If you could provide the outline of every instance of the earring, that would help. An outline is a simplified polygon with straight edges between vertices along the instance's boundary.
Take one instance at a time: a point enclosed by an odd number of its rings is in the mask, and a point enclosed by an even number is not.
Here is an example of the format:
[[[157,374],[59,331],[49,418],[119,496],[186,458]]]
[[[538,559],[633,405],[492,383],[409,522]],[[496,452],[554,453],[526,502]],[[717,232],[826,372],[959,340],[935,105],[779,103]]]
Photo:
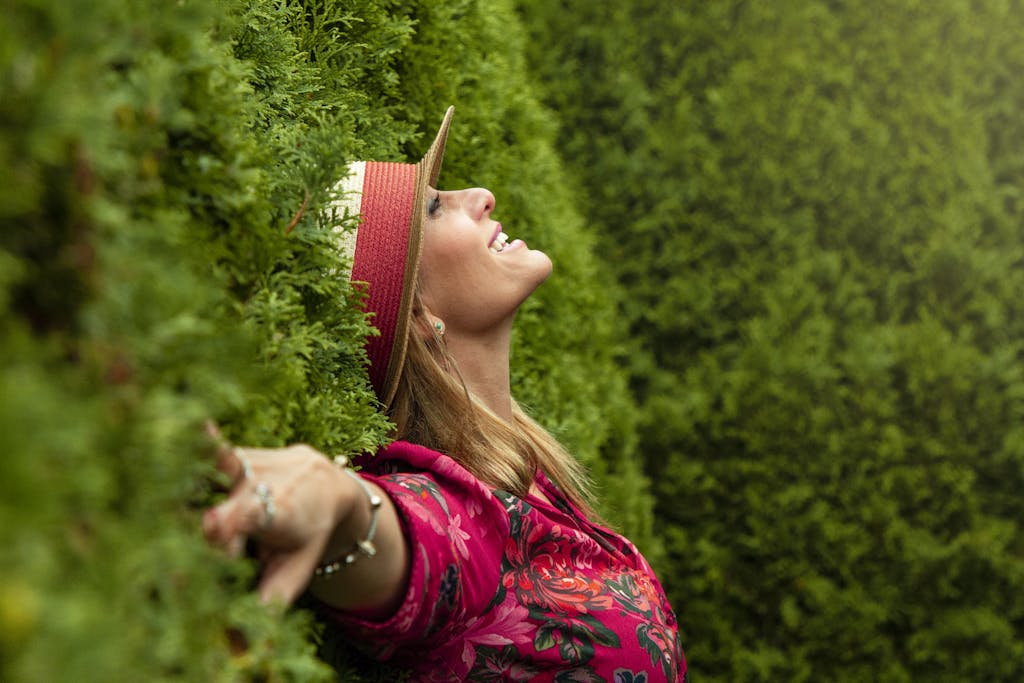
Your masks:
[[[439,336],[443,336],[445,331],[445,327],[443,322],[441,320],[437,320],[433,326],[436,332]]]

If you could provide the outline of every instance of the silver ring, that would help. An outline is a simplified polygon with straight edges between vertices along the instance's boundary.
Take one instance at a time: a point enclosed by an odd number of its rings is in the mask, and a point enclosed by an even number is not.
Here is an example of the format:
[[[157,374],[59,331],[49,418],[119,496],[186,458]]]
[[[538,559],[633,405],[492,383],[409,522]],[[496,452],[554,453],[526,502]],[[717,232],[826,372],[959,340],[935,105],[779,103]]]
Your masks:
[[[239,447],[234,447],[232,450],[233,453],[240,462],[242,466],[243,474],[243,479],[250,480],[253,478],[253,471],[250,463],[248,459],[244,454],[244,451]]]
[[[268,530],[272,524],[275,516],[276,510],[272,493],[269,486],[263,481],[256,483],[255,494],[260,502],[263,509],[264,515],[263,521],[261,526],[264,531]]]

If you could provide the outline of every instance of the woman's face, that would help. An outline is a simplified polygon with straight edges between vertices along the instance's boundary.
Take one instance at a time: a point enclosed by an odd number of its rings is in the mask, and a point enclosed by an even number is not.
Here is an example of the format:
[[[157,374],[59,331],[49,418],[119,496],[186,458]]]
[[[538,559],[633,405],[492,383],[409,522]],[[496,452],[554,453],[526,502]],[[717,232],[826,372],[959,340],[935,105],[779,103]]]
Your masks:
[[[428,190],[420,272],[421,297],[432,314],[442,319],[449,331],[481,332],[511,319],[516,309],[551,273],[552,263],[545,253],[529,249],[522,240],[507,238],[502,231],[501,224],[491,219],[496,200],[490,191],[480,188],[456,191]]]

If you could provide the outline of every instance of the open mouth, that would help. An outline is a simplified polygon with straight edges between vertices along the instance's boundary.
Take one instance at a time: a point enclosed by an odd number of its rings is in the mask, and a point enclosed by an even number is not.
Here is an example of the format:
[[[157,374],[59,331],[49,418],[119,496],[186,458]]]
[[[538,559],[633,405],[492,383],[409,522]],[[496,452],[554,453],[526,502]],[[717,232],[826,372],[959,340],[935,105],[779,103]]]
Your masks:
[[[494,253],[499,253],[507,247],[508,239],[508,235],[503,232],[499,232],[489,246],[490,251]]]

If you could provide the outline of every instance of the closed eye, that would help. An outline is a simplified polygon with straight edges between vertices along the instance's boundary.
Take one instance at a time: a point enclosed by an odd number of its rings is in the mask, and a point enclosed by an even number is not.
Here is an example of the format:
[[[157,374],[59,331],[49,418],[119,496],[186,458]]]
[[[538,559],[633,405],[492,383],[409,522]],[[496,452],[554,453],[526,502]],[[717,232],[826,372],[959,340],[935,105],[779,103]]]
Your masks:
[[[441,210],[442,206],[440,194],[439,192],[435,192],[434,196],[429,199],[427,203],[427,216],[433,219],[440,210]]]

